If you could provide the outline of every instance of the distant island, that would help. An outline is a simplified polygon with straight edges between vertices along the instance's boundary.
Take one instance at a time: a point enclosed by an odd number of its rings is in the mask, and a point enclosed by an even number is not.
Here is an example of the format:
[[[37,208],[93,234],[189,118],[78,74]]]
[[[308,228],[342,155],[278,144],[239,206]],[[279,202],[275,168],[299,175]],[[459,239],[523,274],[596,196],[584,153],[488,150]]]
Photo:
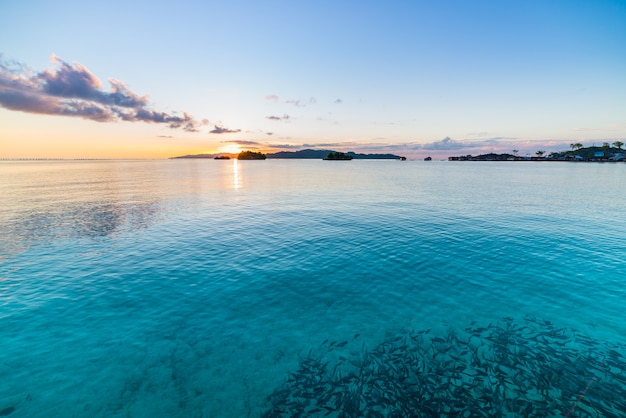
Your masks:
[[[533,157],[529,155],[523,156],[518,155],[518,151],[514,149],[512,154],[506,153],[499,154],[491,153],[474,156],[470,155],[448,157],[448,161],[569,161],[592,162],[622,162],[626,161],[626,152],[622,150],[623,142],[617,141],[612,144],[605,143],[601,146],[585,147],[579,143],[569,145],[572,149],[568,151],[558,152],[551,152],[547,156],[545,151],[538,150]]]
[[[231,158],[234,156],[230,154],[224,154],[220,153],[218,154],[200,154],[188,155],[173,157],[168,158],[171,159],[222,159],[217,157],[227,157]]]
[[[264,155],[264,158],[258,158],[262,159],[324,159],[331,153],[337,153],[337,151],[331,150],[325,150],[303,149],[305,150],[293,151],[282,151],[274,153],[263,154],[259,153],[253,153]],[[221,153],[211,154],[202,154],[188,155],[173,157],[170,159],[227,159],[222,157],[245,159],[257,159],[255,158],[240,158],[242,153],[250,153],[253,151],[244,151],[238,155],[236,154]],[[392,154],[370,154],[356,153],[351,151],[346,153],[340,153],[351,157],[353,159],[372,159],[395,160],[405,160],[407,158]]]
[[[305,150],[293,151],[282,151],[275,153],[267,154],[267,158],[294,159],[326,159],[330,153],[338,153],[338,151],[330,150],[325,150],[303,149]],[[400,156],[392,154],[370,154],[356,153],[351,151],[346,153],[339,153],[351,157],[354,159],[387,159],[400,160],[404,158]]]

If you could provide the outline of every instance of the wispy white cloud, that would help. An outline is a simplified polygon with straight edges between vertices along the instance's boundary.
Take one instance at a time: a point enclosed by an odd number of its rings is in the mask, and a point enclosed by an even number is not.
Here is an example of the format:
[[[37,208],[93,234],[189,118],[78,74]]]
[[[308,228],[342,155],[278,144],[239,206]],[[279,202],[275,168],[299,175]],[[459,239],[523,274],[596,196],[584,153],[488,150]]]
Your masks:
[[[285,121],[291,119],[291,117],[287,114],[282,115],[284,116],[278,116],[274,115],[268,116],[265,118],[267,119],[275,121]]]
[[[297,107],[305,107],[309,105],[317,104],[317,99],[312,96],[307,99],[298,98],[296,99],[281,99],[280,95],[273,94],[269,94],[265,96],[265,100],[273,102],[282,103],[293,105]]]
[[[612,129],[602,128],[597,128],[581,127],[577,127],[573,129],[573,131],[578,132],[588,132],[605,131],[610,130]]]

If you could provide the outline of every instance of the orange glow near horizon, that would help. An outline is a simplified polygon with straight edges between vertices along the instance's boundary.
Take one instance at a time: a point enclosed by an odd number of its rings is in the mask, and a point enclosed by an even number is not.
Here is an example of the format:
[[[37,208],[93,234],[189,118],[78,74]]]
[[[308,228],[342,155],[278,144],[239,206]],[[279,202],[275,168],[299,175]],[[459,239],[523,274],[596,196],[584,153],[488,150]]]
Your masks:
[[[230,145],[225,145],[220,147],[219,150],[220,153],[237,154],[238,154],[242,151],[239,145],[233,144],[228,144]]]

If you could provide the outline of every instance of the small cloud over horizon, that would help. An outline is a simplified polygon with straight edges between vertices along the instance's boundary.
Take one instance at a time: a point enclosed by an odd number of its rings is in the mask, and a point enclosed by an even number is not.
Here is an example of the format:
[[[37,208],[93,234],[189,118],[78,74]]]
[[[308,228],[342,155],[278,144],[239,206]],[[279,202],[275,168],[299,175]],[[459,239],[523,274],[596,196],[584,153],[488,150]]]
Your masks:
[[[287,114],[282,115],[284,116],[277,116],[275,115],[267,116],[266,119],[276,121],[289,120],[291,117]]]
[[[306,106],[317,104],[317,101],[315,97],[311,97],[307,100],[299,99],[295,99],[285,100],[284,103],[293,105],[297,107],[308,107]]]
[[[242,132],[240,131],[242,130],[238,129],[233,130],[222,127],[223,126],[214,125],[214,129],[208,132],[211,134],[226,134],[237,133]]]
[[[228,140],[224,141],[219,141],[222,143],[227,143],[241,145],[262,145],[260,142],[247,140]]]

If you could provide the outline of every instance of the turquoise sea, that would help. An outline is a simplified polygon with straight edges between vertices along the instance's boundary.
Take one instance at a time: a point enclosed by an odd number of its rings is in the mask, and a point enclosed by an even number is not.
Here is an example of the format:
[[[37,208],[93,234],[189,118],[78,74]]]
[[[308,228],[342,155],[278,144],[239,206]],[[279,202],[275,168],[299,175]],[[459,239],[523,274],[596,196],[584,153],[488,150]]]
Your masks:
[[[0,161],[0,417],[57,417],[464,416],[625,416],[626,380],[626,164],[579,163],[266,160],[262,161],[157,160],[147,161]]]

